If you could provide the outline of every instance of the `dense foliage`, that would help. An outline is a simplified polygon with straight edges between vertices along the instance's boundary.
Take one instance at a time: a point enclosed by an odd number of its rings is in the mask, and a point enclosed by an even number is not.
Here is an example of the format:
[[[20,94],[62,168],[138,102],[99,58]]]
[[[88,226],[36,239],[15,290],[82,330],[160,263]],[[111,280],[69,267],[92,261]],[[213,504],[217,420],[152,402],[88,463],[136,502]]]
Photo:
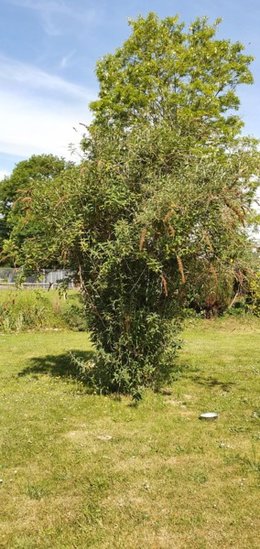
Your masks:
[[[44,230],[42,233],[41,220],[34,217],[32,223],[30,219],[30,207],[31,195],[37,181],[43,187],[48,182],[53,181],[56,176],[72,165],[63,159],[52,155],[42,155],[33,155],[30,159],[22,161],[18,163],[9,177],[5,177],[0,183],[0,244],[1,260],[16,266],[23,265],[24,259],[20,254],[20,249],[23,242],[27,239],[36,236],[44,235]],[[49,267],[46,263],[45,267]]]
[[[228,295],[233,283],[242,284],[246,269],[248,244],[246,225],[252,211],[259,167],[259,157],[256,140],[240,137],[241,119],[233,113],[240,106],[235,87],[242,83],[251,83],[252,77],[248,67],[252,59],[243,54],[243,45],[216,38],[216,25],[210,26],[206,19],[197,19],[188,30],[174,18],[158,19],[153,13],[132,23],[133,33],[121,48],[98,63],[97,73],[100,83],[100,98],[92,104],[94,120],[82,142],[86,157],[81,166],[70,169],[43,188],[39,183],[34,186],[29,204],[30,220],[44,220],[46,239],[38,238],[37,234],[26,240],[21,250],[29,267],[40,267],[46,259],[62,258],[63,265],[74,270],[80,282],[87,310],[89,325],[97,350],[97,364],[92,366],[92,376],[104,390],[110,389],[130,392],[138,399],[142,385],[157,385],[167,380],[174,366],[174,358],[178,344],[177,334],[185,306],[205,293],[215,300],[223,294]]]

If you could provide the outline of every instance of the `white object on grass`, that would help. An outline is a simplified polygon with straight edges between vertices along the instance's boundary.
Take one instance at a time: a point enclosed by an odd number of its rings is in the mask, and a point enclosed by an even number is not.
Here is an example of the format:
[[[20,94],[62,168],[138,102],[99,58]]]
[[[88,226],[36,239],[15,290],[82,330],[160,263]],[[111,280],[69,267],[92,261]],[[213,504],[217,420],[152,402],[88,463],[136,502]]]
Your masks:
[[[199,417],[199,419],[208,420],[214,420],[218,418],[218,414],[215,412],[205,412],[207,413],[202,413]]]

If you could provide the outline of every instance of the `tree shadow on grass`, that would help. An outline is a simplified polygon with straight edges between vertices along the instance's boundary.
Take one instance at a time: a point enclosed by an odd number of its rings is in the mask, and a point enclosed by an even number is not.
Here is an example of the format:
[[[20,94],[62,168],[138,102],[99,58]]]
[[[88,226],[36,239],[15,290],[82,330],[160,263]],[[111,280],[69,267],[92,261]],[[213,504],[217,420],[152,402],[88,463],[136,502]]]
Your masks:
[[[80,381],[88,386],[89,382],[88,377],[85,372],[85,368],[88,362],[93,360],[95,356],[95,351],[90,351],[72,350],[69,352],[57,355],[49,355],[30,358],[30,366],[28,366],[18,373],[18,377],[31,376],[37,378],[41,375],[45,374],[55,377],[66,378],[71,380]],[[90,385],[88,389],[91,389]]]
[[[95,393],[116,395],[120,394],[117,387],[110,386],[108,389],[108,372],[103,372],[97,360],[95,351],[72,350],[58,355],[49,355],[34,357],[30,359],[30,365],[21,370],[17,375],[20,378],[27,376],[38,380],[41,375],[48,375],[57,378],[61,378],[73,381],[80,381],[85,387],[87,393],[91,394]],[[220,385],[225,390],[230,390],[231,383],[223,383],[215,379],[206,379],[195,374],[201,370],[188,363],[177,363],[172,373],[171,382],[169,379],[169,387],[182,376],[187,377],[200,384],[210,386]],[[155,389],[155,392],[160,392],[164,384],[159,389]]]
[[[184,362],[186,363],[182,363],[179,372],[180,376],[183,376],[188,379],[192,382],[209,388],[213,388],[218,387],[224,391],[229,392],[236,383],[235,381],[222,381],[222,380],[212,376],[204,377],[203,374],[203,369],[188,362]]]
[[[196,383],[203,386],[210,387],[215,388],[213,387],[218,387],[224,391],[229,392],[235,384],[235,382],[228,382],[222,381],[212,377],[208,378],[205,378],[201,376],[197,375],[196,376],[192,376],[192,380]]]

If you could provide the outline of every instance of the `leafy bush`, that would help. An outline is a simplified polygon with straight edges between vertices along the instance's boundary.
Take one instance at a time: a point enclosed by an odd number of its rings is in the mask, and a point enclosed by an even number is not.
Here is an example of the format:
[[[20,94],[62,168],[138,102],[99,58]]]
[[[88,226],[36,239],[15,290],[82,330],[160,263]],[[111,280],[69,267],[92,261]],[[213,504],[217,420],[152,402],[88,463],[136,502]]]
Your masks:
[[[260,274],[259,272],[255,274],[255,275],[250,282],[250,286],[248,295],[246,303],[248,310],[258,317],[260,317]]]
[[[87,323],[86,316],[83,303],[82,298],[79,294],[70,294],[67,299],[63,305],[61,313],[61,317],[63,320],[66,326],[73,330],[80,331],[87,331]]]

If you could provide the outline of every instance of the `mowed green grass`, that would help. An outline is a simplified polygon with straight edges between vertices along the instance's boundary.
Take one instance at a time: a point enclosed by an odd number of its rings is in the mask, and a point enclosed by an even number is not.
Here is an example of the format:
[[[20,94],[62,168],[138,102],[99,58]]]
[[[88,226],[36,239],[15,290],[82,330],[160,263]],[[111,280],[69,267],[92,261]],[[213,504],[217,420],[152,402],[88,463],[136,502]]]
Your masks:
[[[142,402],[136,407],[125,397],[120,401],[115,398],[88,394],[86,387],[74,378],[70,365],[70,350],[86,357],[92,350],[86,333],[56,332],[0,335],[1,414],[0,511],[0,547],[15,548],[185,548],[256,548],[260,547],[259,526],[259,500],[257,496],[259,427],[259,378],[260,322],[230,319],[223,321],[202,321],[189,325],[184,332],[184,347],[180,354],[176,379],[169,394],[157,394],[147,391]],[[220,417],[214,422],[199,421],[198,416],[203,411],[217,411]]]

